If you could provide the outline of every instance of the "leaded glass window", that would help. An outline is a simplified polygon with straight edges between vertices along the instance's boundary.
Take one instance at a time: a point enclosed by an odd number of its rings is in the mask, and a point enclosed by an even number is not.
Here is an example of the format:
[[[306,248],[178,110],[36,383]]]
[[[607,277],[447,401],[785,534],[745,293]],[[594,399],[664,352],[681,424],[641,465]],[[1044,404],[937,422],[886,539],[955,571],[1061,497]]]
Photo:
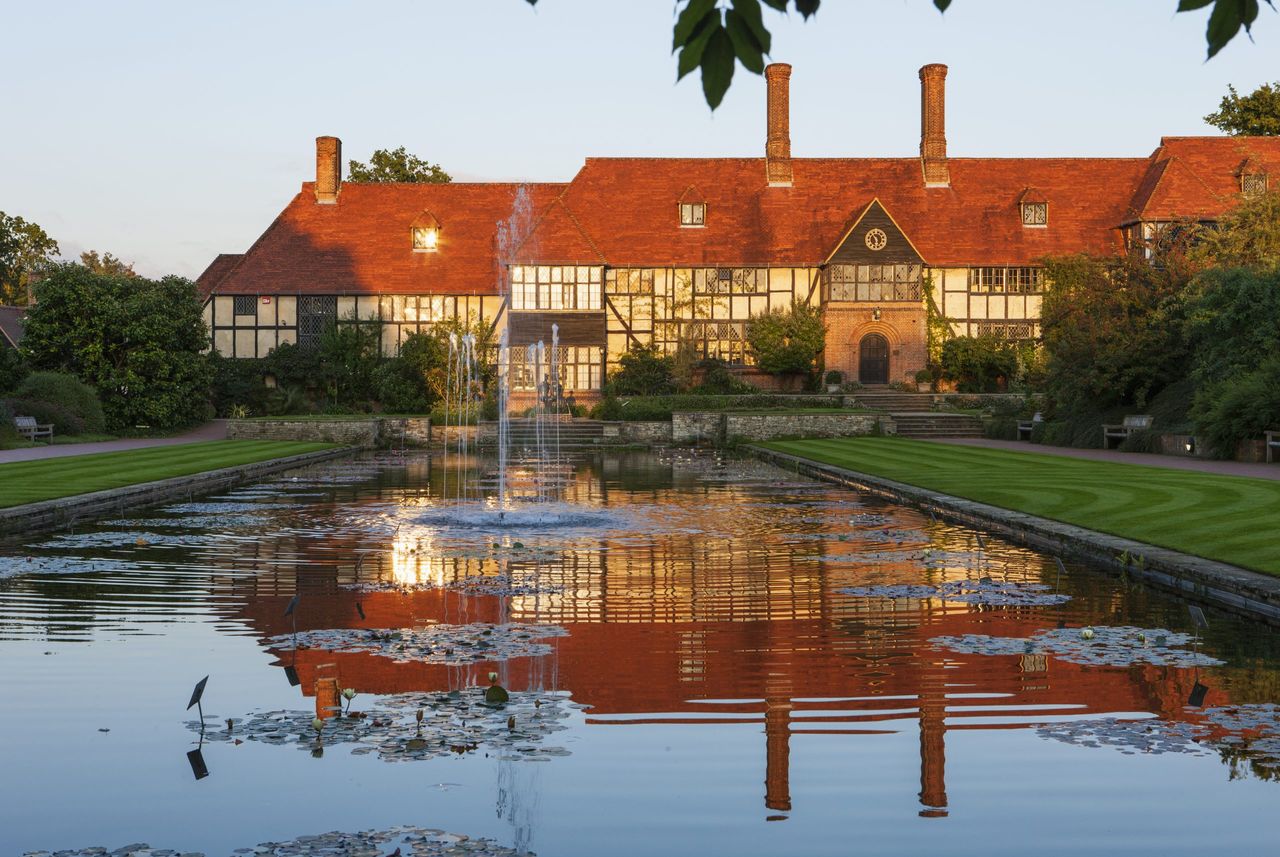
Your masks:
[[[330,325],[335,323],[337,318],[337,296],[307,296],[299,296],[297,311],[298,337],[297,342],[300,347],[309,348],[316,346],[321,336]]]
[[[602,310],[602,292],[603,268],[596,266],[512,266],[511,271],[511,305],[513,310],[522,311],[549,310],[553,311],[576,310]]]
[[[923,299],[922,277],[923,265],[912,264],[853,265],[836,264],[828,266],[823,273],[828,300],[835,301],[891,302],[896,301],[919,301]]]

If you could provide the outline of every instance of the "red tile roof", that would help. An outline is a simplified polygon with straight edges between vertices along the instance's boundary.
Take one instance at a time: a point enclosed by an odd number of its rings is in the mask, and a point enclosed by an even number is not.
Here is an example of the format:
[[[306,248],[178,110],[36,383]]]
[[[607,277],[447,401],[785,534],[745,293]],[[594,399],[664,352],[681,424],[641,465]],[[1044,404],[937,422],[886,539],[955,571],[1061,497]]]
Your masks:
[[[1119,250],[1118,224],[1147,163],[1145,159],[950,159],[951,188],[924,188],[919,159],[793,159],[794,180],[791,188],[765,186],[763,159],[590,159],[563,196],[611,265],[818,265],[829,256],[849,225],[871,200],[877,197],[930,265],[1029,264],[1046,255],[1079,252],[1107,253]],[[698,186],[707,202],[705,229],[680,229],[674,203],[690,184]],[[1023,228],[1017,200],[1030,185],[1049,201],[1049,228]]]
[[[1280,183],[1280,137],[1165,137],[1148,160],[1148,170],[1134,196],[1125,218],[1126,223],[1141,220],[1165,221],[1182,219],[1211,220],[1219,218],[1238,201],[1240,192],[1240,171],[1246,163],[1253,169],[1268,173],[1273,187]]]
[[[218,285],[244,256],[244,254],[230,254],[224,253],[218,255],[209,265],[202,274],[197,277],[196,283],[199,294],[203,298],[208,296],[216,289]]]
[[[343,182],[336,205],[316,204],[313,183],[304,183],[301,190],[215,290],[220,294],[297,293],[348,294],[410,293],[494,294],[498,287],[498,224],[509,217],[520,185],[503,183],[369,184]],[[440,224],[439,252],[413,252],[410,226],[428,209]],[[563,184],[525,184],[533,212],[541,211],[563,190]]]
[[[827,259],[858,214],[877,197],[930,266],[1031,265],[1046,256],[1082,252],[1105,255],[1122,249],[1118,226],[1136,219],[1217,218],[1239,199],[1239,170],[1245,162],[1265,168],[1280,184],[1280,138],[1164,138],[1156,152],[1145,158],[950,158],[951,187],[924,188],[919,158],[793,159],[793,186],[767,188],[762,158],[590,158],[569,184],[526,184],[528,206],[515,206],[518,184],[342,184],[337,205],[317,205],[309,182],[242,258],[220,256],[200,278],[201,286],[222,293],[496,293],[501,261],[652,266],[817,266]],[[408,227],[427,210],[441,225],[439,252],[414,253]],[[692,193],[707,203],[705,228],[680,228],[677,202]],[[1018,202],[1030,198],[1048,201],[1048,228],[1022,227]]]

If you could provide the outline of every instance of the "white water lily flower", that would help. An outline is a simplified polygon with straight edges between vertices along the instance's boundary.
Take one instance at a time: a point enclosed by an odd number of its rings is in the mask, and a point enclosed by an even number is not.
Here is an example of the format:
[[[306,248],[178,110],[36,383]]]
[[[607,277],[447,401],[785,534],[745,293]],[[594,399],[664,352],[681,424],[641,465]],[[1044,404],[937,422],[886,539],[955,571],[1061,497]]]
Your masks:
[[[1080,633],[1082,639],[1086,640],[1090,640],[1094,638],[1095,634],[1094,629],[1087,627],[1082,629]]]

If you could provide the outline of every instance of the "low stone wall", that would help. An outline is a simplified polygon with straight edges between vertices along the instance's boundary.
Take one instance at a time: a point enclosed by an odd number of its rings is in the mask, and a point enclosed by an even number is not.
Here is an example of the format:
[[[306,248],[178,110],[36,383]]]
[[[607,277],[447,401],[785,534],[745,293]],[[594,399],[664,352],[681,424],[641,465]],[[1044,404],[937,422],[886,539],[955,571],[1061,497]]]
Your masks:
[[[750,451],[758,458],[797,473],[926,510],[941,517],[1066,558],[1076,558],[1113,573],[1125,573],[1185,596],[1205,600],[1280,626],[1280,578],[1156,546],[970,500],[765,449],[754,448]],[[1115,559],[1123,554],[1142,558],[1142,564],[1123,567]]]
[[[614,441],[627,444],[665,445],[672,443],[673,423],[666,421],[640,421],[638,422],[620,422],[606,424],[605,429],[606,442]]]
[[[760,414],[725,414],[723,432],[726,441],[740,440],[761,441],[783,438],[825,438],[869,435],[874,432],[880,418],[872,414],[800,414],[782,415]]]
[[[162,480],[0,509],[0,537],[26,536],[70,526],[105,515],[121,515],[140,508],[181,499],[185,500],[263,478],[268,475],[304,467],[337,458],[350,456],[360,451],[355,445],[339,449],[325,450],[247,464]]]
[[[724,425],[724,414],[716,412],[680,412],[672,414],[671,427],[671,442],[678,445],[692,445],[702,443],[721,445],[725,442]]]
[[[719,445],[739,441],[760,441],[784,438],[820,438],[871,435],[879,424],[881,433],[894,434],[893,421],[887,417],[862,413],[836,414],[773,414],[766,412],[752,414],[707,412],[689,412],[672,414],[670,442],[680,445],[693,445],[704,443]]]
[[[228,420],[227,425],[227,439],[310,441],[336,443],[364,448],[373,448],[381,446],[399,446],[424,447],[433,442],[433,428],[428,417],[336,417],[313,419],[264,419]]]

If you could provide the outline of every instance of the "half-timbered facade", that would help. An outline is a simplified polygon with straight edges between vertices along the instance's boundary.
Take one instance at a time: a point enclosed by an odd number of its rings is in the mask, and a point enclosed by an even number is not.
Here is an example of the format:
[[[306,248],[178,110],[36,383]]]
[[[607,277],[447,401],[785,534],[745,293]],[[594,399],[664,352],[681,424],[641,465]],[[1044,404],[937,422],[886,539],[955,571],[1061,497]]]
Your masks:
[[[907,379],[925,365],[929,310],[945,318],[957,334],[1037,339],[1045,257],[1075,253],[1114,254],[1141,249],[1165,231],[1190,221],[1213,222],[1246,195],[1280,183],[1280,138],[1165,137],[1152,155],[1132,158],[950,158],[945,135],[945,65],[922,67],[920,155],[896,158],[792,158],[789,128],[789,65],[766,68],[767,111],[764,158],[590,158],[567,183],[361,184],[341,181],[341,141],[318,137],[316,180],[308,182],[246,253],[219,255],[200,278],[213,348],[226,356],[261,357],[282,343],[312,343],[329,323],[348,320],[379,326],[384,353],[394,354],[406,336],[448,318],[473,318],[505,332],[514,352],[517,385],[524,346],[557,340],[566,390],[597,392],[609,368],[630,348],[651,343],[670,353],[682,346],[735,365],[751,364],[744,332],[751,317],[798,303],[821,304],[828,327],[825,364],[867,384]]]

